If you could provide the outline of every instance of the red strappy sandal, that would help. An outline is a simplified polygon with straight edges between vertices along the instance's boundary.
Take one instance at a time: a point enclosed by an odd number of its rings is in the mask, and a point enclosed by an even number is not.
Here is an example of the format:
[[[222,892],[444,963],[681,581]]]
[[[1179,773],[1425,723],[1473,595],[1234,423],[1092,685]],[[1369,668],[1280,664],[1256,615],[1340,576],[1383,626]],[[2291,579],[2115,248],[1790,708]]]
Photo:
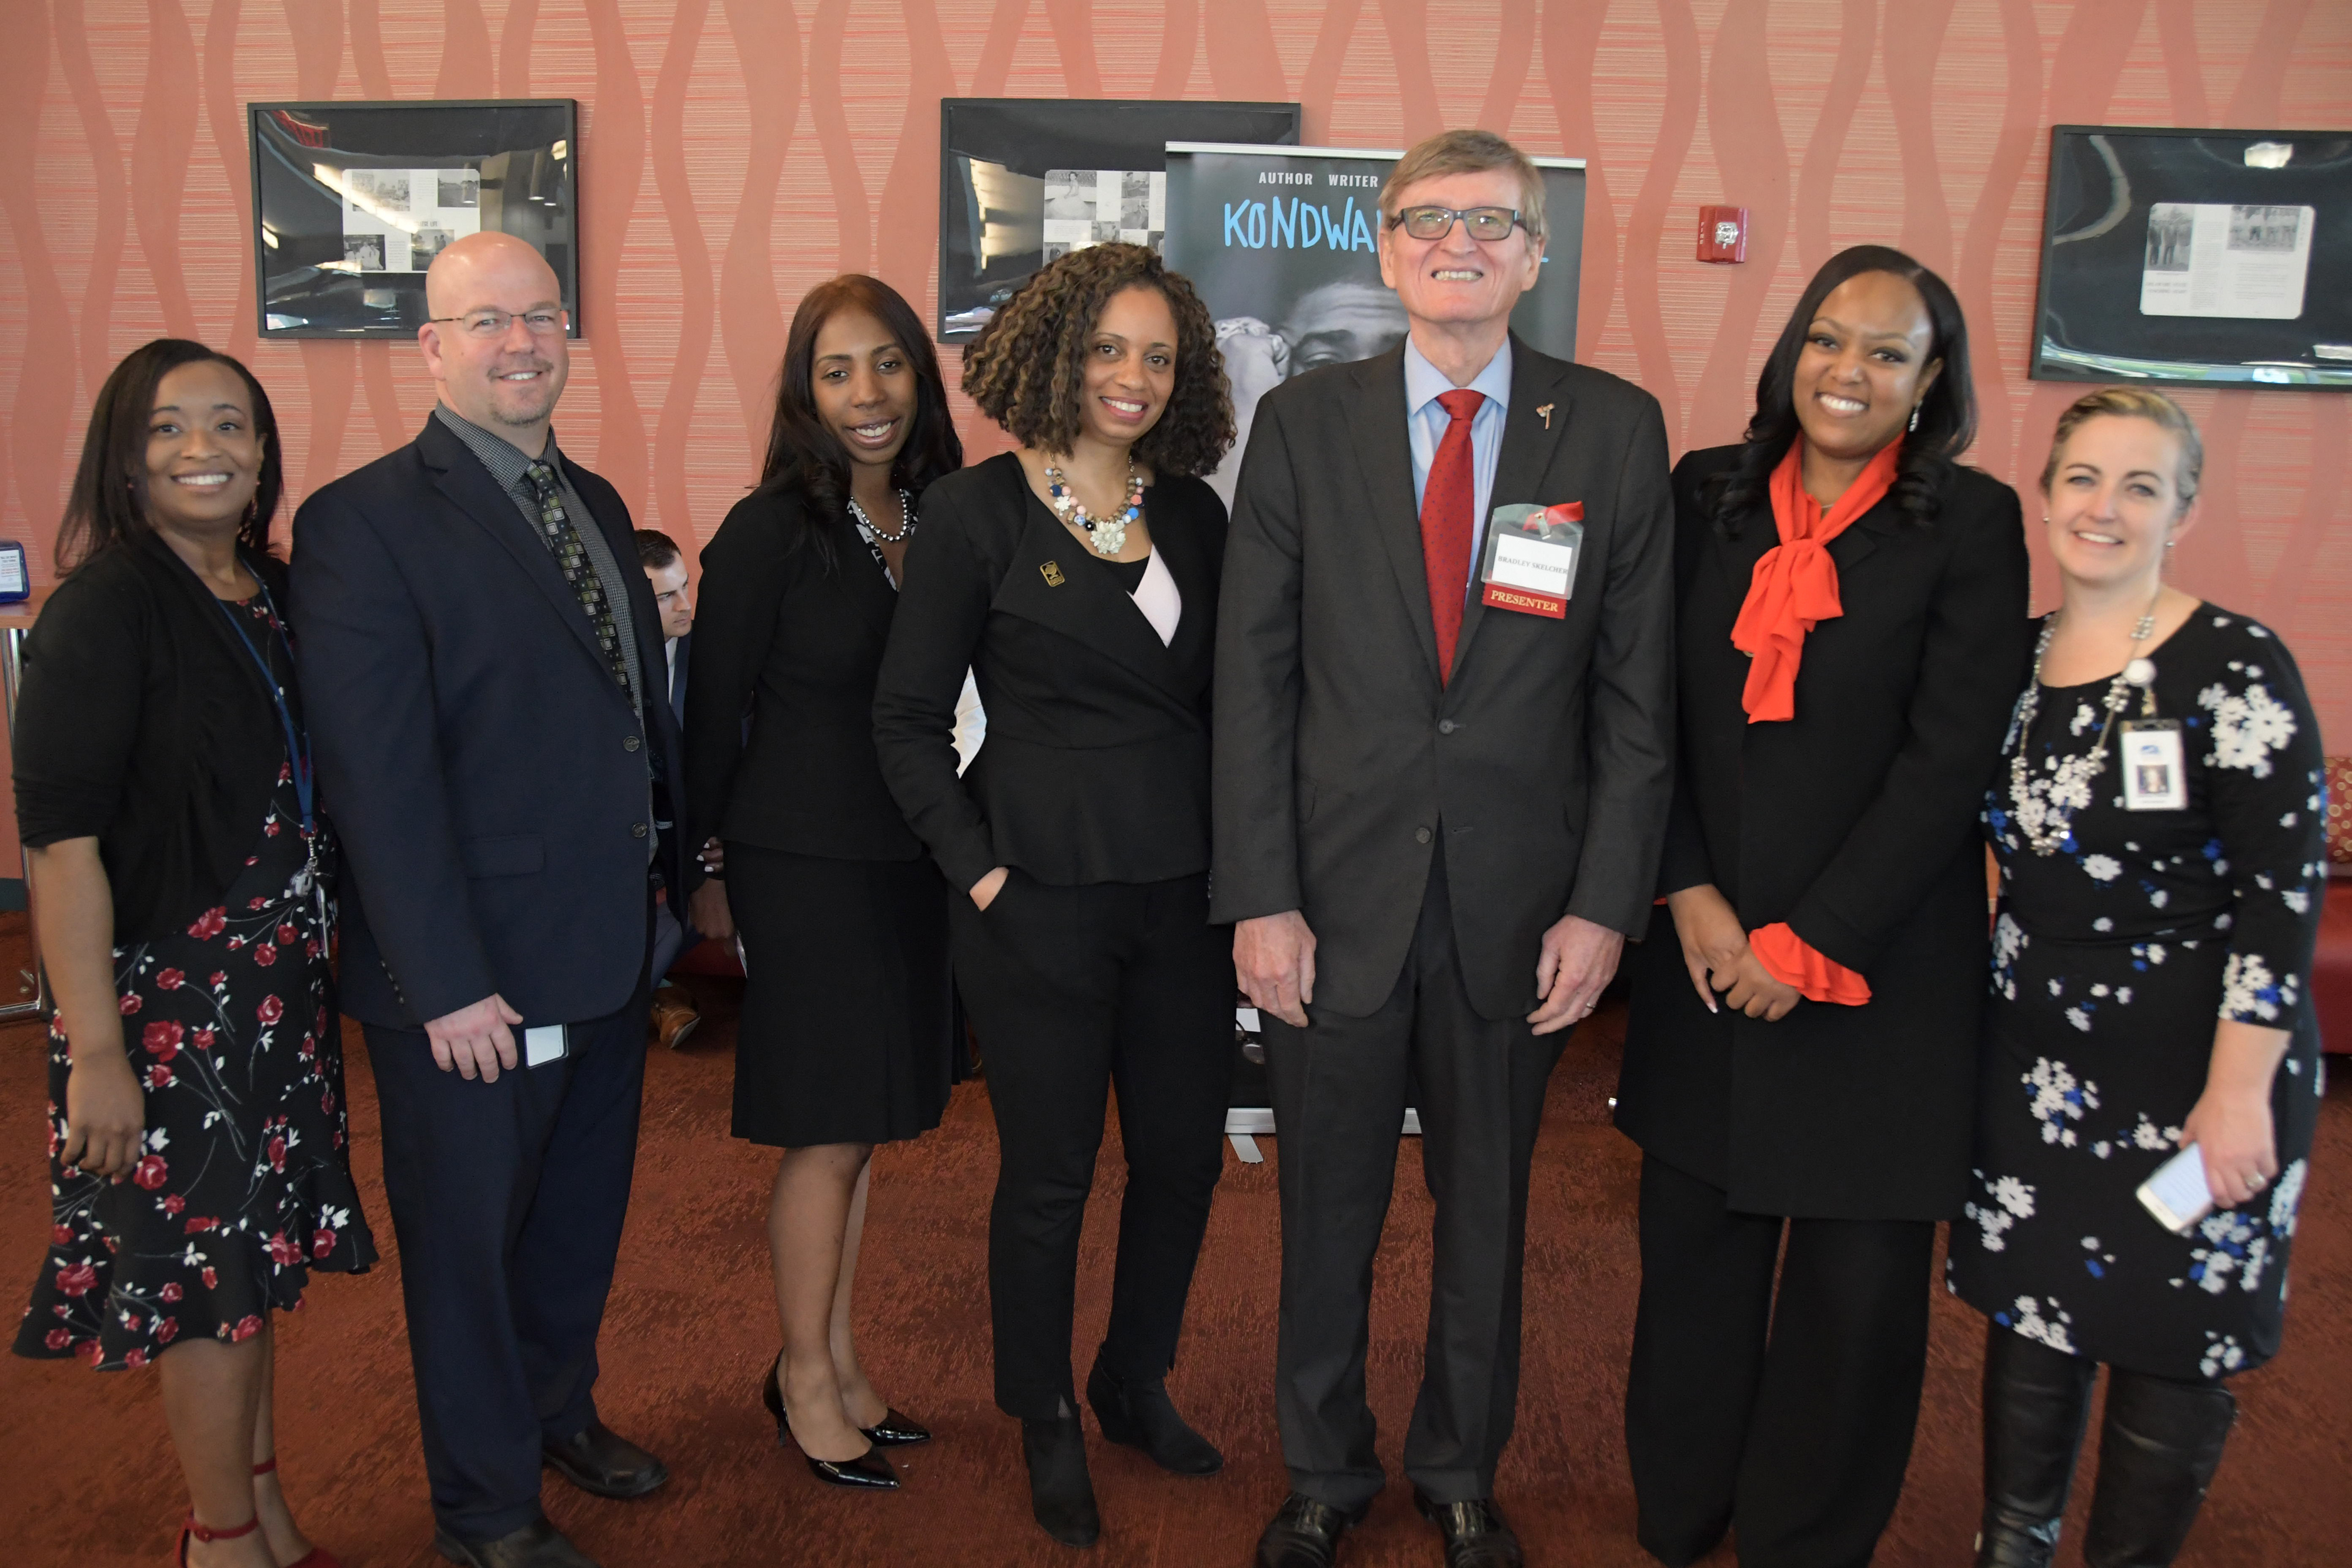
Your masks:
[[[242,1526],[230,1529],[208,1529],[201,1524],[191,1511],[186,1517],[179,1536],[177,1549],[177,1562],[184,1568],[188,1563],[188,1549],[191,1539],[205,1542],[239,1538],[250,1534],[260,1527],[257,1514]]]
[[[339,1559],[323,1549],[314,1545],[310,1552],[286,1568],[342,1568]],[[275,1472],[278,1467],[275,1456],[253,1467],[253,1474],[257,1478]]]

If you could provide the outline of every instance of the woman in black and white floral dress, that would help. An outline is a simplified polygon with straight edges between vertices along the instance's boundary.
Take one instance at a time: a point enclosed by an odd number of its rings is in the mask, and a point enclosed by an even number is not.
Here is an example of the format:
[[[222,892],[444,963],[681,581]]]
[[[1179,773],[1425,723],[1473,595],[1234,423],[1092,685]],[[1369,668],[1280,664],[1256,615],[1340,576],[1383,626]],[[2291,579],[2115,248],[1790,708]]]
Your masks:
[[[2277,1352],[2289,1257],[2322,1088],[2316,1025],[2304,1003],[2324,889],[2324,769],[2317,727],[2288,650],[2263,625],[2161,584],[2163,556],[2186,526],[2202,458],[2193,424],[2160,393],[2125,388],[2089,394],[2062,417],[2042,486],[2065,601],[2044,626],[2035,680],[2021,698],[1985,816],[2001,876],[1972,1204],[1950,1239],[1951,1287],[1990,1317],[1985,1380],[1986,1501],[1978,1564],[2018,1568],[2051,1562],[2099,1364],[2112,1367],[2086,1557],[2094,1568],[2171,1563],[2192,1524],[2235,1413],[2223,1380]],[[2137,1188],[2177,1150],[2197,1145],[2216,1207],[2184,1236],[2166,1229],[2137,1198]]]

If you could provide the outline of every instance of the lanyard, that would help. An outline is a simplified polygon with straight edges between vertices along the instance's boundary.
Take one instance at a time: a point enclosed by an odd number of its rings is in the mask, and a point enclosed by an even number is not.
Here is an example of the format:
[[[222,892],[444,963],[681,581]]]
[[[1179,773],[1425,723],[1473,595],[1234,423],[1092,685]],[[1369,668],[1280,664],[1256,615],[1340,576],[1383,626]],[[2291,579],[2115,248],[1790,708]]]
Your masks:
[[[296,791],[305,841],[314,837],[314,777],[311,752],[306,737],[298,730],[281,688],[263,652],[253,641],[236,611],[227,601],[216,601],[260,671],[277,709],[289,749],[289,768]],[[259,592],[273,626],[283,626],[268,589],[257,577]]]

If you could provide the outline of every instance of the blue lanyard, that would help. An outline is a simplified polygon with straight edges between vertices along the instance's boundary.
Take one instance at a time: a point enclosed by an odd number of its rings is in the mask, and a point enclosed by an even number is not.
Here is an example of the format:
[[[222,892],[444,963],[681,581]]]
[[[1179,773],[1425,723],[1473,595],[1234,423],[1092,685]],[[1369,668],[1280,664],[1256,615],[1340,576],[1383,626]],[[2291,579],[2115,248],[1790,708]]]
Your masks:
[[[307,738],[297,727],[278,683],[264,653],[253,641],[239,618],[238,612],[227,601],[216,601],[259,669],[279,716],[289,750],[289,768],[296,789],[303,835],[308,841],[315,833],[313,760]],[[283,627],[266,585],[255,577],[265,606],[274,625]]]

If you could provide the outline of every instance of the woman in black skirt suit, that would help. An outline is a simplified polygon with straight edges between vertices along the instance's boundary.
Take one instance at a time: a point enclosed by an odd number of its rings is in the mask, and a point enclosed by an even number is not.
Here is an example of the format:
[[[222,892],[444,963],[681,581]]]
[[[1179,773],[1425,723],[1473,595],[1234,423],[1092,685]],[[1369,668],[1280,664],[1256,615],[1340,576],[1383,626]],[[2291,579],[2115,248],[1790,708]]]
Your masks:
[[[164,1420],[191,1497],[179,1560],[196,1568],[335,1568],[294,1524],[278,1478],[271,1398],[275,1314],[299,1307],[311,1270],[362,1272],[376,1254],[352,1176],[332,964],[336,841],[310,787],[310,751],[286,620],[286,567],[268,554],[269,526],[283,487],[277,429],[268,396],[245,366],[194,341],[163,339],[133,351],[98,395],[58,550],[70,567],[29,636],[15,756],[16,810],[33,883],[36,928],[58,1009],[48,1029],[51,1232],[15,1351],[110,1370],[157,1367]]]
[[[1975,430],[1964,319],[1945,283],[1901,252],[1865,246],[1835,256],[1811,282],[1765,364],[1746,444],[1691,453],[1675,468],[1679,737],[1676,780],[1652,933],[1629,959],[1634,987],[1616,1121],[1644,1150],[1639,1224],[1643,1275],[1628,1393],[1627,1436],[1643,1547],[1670,1564],[1692,1563],[1734,1527],[1744,1568],[1858,1568],[1868,1562],[1900,1491],[1923,1384],[1934,1229],[1964,1204],[1988,927],[1983,856],[1973,824],[2026,653],[2027,553],[2015,492],[1956,461]]]
[[[1104,1433],[1181,1473],[1212,1473],[1222,1457],[1178,1416],[1164,1389],[1221,1158],[1234,991],[1228,942],[1207,925],[1209,697],[1225,510],[1204,481],[1234,437],[1230,404],[1211,320],[1192,287],[1144,247],[1112,243],[1070,253],[1036,275],[967,350],[964,388],[1022,446],[933,486],[877,695],[875,721],[885,777],[953,887],[955,972],[985,1054],[1001,1153],[989,1241],[997,1403],[1023,1425],[1035,1517],[1056,1540],[1085,1545],[1099,1533],[1069,1360],[1077,1247],[1110,1085],[1116,1083],[1128,1172],[1109,1329],[1087,1386]],[[983,747],[960,779],[949,732],[966,665],[972,669],[989,720]]]
[[[740,932],[747,978],[737,1046],[733,1134],[782,1149],[767,1218],[783,1345],[763,1385],[763,1400],[821,1479],[845,1486],[895,1487],[895,1473],[878,1448],[923,1441],[929,1434],[891,1409],[867,1379],[855,1351],[849,1307],[876,1144],[915,1137],[939,1124],[949,1092],[951,1032],[946,886],[888,794],[877,761],[870,718],[876,675],[897,610],[919,495],[962,460],[929,333],[898,294],[876,278],[850,274],[819,286],[800,303],[790,330],[761,484],[733,508],[701,555],[703,600],[691,653],[686,727],[691,843],[722,839],[725,868],[691,896],[695,929],[723,941]]]

